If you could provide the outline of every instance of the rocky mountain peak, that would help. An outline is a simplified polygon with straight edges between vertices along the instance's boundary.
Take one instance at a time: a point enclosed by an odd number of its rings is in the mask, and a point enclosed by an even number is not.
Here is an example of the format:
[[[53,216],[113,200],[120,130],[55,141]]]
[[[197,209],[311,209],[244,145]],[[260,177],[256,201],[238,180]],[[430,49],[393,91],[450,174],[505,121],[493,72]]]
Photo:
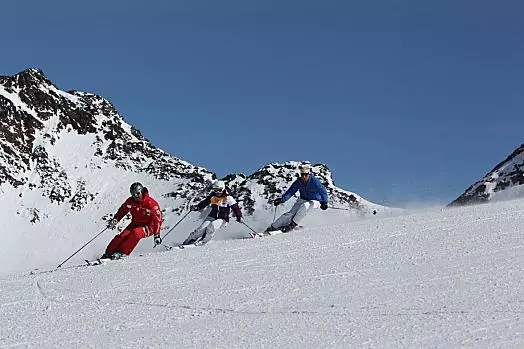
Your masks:
[[[504,160],[498,164],[487,174],[483,178],[476,182],[466,189],[464,193],[452,202],[451,206],[471,204],[484,203],[489,201],[496,196],[503,196],[507,197],[524,196],[524,189],[511,195],[501,195],[503,191],[508,191],[519,186],[524,184],[524,143],[518,147]]]
[[[42,70],[37,68],[30,68],[11,76],[0,76],[0,82],[8,91],[11,90],[20,89],[33,88],[40,85],[54,85],[46,76]]]

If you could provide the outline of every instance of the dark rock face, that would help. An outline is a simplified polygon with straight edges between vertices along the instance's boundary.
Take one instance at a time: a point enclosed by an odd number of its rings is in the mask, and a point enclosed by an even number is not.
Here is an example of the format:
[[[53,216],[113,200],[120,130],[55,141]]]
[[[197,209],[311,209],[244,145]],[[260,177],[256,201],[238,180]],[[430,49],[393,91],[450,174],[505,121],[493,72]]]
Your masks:
[[[471,204],[476,204],[488,202],[494,194],[515,186],[524,184],[524,143],[515,150],[503,161],[496,165],[494,169],[487,174],[480,180],[471,185],[465,192],[451,203],[450,206],[457,206]]]

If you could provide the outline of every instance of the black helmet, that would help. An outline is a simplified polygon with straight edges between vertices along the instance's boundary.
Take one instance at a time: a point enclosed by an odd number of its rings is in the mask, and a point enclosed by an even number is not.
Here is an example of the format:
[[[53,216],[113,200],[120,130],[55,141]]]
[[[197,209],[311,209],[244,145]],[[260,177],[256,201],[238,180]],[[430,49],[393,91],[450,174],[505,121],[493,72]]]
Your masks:
[[[130,186],[130,192],[133,197],[137,197],[141,195],[143,195],[144,189],[143,185],[137,181]]]

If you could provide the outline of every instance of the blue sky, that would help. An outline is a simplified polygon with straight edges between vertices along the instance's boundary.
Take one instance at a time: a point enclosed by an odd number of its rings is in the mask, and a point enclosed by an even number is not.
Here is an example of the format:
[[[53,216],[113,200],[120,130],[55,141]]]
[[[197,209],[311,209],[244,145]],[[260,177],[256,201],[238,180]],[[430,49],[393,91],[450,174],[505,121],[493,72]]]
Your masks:
[[[224,175],[231,173],[250,173],[269,162],[295,160],[326,163],[333,171],[335,184],[377,202],[450,202],[523,143],[524,111],[524,3],[520,1],[385,1],[269,1],[234,0],[214,1],[92,1],[87,2],[6,0],[2,2],[0,75],[11,75],[29,67],[40,67],[62,90],[76,89],[100,94],[112,101],[128,122],[136,126],[152,143],[176,156]]]

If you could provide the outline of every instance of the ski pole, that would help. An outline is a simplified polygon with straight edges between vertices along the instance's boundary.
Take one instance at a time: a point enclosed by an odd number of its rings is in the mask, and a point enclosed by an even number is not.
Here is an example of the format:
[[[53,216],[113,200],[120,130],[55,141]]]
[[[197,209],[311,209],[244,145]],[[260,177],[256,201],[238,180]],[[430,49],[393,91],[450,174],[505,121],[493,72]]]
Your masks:
[[[348,208],[344,208],[329,206],[330,209],[334,209],[341,210],[350,211],[352,210]]]
[[[191,210],[190,210],[167,232],[161,239],[164,240],[174,229],[175,228],[189,215],[190,212],[191,214]],[[157,245],[153,246],[156,247],[156,246]]]
[[[257,232],[244,222],[241,223],[247,227],[247,228],[253,232],[253,234],[251,233],[249,234],[253,237],[255,236],[259,236],[259,234]]]
[[[275,206],[274,209],[274,216],[272,224],[273,223],[274,223],[276,218],[277,206]]]
[[[65,260],[60,264],[55,268],[57,269],[61,267],[61,266],[75,255],[81,250],[94,240],[94,239],[100,235],[108,229],[108,227],[105,228],[90,240],[86,243],[74,253],[68,258]]]
[[[329,206],[330,209],[334,209],[341,210],[350,211],[353,209],[347,208],[342,208]],[[375,208],[372,212],[373,215],[376,215],[377,214],[377,210]],[[362,212],[362,208],[361,208],[357,206],[358,207],[354,209],[357,210],[361,210]]]
[[[159,244],[161,245],[165,248],[167,249],[165,250],[170,250],[174,247],[170,246],[168,246],[162,243],[163,244]],[[153,246],[153,247],[157,247],[155,246],[157,245]]]

